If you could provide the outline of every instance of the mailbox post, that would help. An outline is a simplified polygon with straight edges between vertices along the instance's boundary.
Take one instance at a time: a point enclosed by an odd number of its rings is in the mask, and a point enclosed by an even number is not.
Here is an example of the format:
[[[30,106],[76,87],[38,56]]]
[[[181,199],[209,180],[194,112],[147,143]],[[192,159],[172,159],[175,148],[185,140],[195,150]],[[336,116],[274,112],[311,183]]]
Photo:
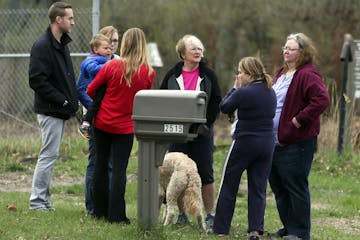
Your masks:
[[[159,90],[142,90],[135,94],[133,115],[132,118],[135,123],[135,134],[139,143],[138,156],[138,218],[139,222],[143,228],[149,228],[157,224],[159,215],[158,188],[159,168],[162,164],[165,153],[172,142],[185,142],[194,139],[197,135],[198,126],[202,123],[206,123],[206,100],[207,96],[205,92],[199,91]]]

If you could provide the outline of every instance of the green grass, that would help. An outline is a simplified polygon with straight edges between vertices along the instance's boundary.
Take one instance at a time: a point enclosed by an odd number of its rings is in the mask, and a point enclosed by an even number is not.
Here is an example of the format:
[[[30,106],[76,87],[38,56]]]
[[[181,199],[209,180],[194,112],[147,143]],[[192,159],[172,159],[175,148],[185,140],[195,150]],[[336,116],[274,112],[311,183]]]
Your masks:
[[[136,180],[137,168],[137,145],[135,142],[128,168],[128,176],[133,176],[128,180],[126,196],[127,213],[133,223],[128,226],[112,224],[86,216],[84,206],[84,184],[79,182],[66,186],[55,186],[51,188],[53,205],[57,210],[53,212],[34,212],[28,210],[30,192],[4,191],[0,192],[0,239],[16,239],[20,240],[38,239],[42,240],[71,239],[217,239],[217,237],[200,232],[195,223],[182,227],[170,226],[164,227],[160,224],[153,229],[144,231],[136,222],[137,210],[137,184]],[[334,152],[324,152],[320,150],[316,155],[310,177],[310,182],[312,201],[312,239],[345,239],[360,239],[360,212],[359,155],[348,150],[340,157]],[[0,177],[9,172],[32,176],[40,144],[39,140],[9,138],[0,142]],[[60,158],[54,169],[54,176],[68,176],[79,177],[84,176],[87,159],[87,142],[77,136],[69,136],[65,135],[60,154]],[[232,223],[230,239],[246,239],[247,221],[247,211],[246,174],[244,174],[238,196],[237,203]],[[265,231],[276,231],[281,225],[276,209],[273,195],[269,187],[265,221]],[[214,156],[214,165],[217,189],[224,161],[229,145],[229,141],[216,142],[216,150]],[[16,211],[6,210],[9,203],[18,207]]]

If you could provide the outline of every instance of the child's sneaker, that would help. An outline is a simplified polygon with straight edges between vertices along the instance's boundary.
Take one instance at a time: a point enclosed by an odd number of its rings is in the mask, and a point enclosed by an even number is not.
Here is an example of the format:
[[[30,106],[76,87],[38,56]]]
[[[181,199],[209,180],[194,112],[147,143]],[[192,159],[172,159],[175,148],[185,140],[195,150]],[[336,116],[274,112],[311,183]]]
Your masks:
[[[90,138],[89,137],[89,126],[83,124],[83,125],[80,126],[78,130],[82,137],[86,139]]]

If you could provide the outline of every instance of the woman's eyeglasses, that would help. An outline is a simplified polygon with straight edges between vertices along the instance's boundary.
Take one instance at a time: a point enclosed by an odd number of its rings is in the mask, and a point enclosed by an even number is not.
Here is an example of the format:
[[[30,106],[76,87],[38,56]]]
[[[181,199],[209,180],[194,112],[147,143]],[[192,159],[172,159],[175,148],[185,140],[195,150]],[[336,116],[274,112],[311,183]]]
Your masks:
[[[280,49],[282,49],[282,51],[290,51],[293,52],[291,51],[302,50],[299,48],[292,48],[284,46]]]

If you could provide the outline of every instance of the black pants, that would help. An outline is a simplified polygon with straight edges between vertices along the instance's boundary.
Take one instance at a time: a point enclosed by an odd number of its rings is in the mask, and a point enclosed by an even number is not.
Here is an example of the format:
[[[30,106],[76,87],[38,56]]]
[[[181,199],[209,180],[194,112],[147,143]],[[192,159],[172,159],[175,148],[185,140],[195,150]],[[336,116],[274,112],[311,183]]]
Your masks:
[[[121,222],[126,220],[125,192],[126,186],[126,170],[133,143],[134,134],[113,134],[99,130],[100,129],[95,128],[96,146],[96,155],[94,177],[94,215],[99,218],[104,217],[110,222]],[[109,161],[112,161],[112,175],[111,186],[109,186],[109,179],[108,172]]]
[[[246,169],[248,180],[248,231],[258,231],[261,235],[264,230],[264,218],[266,202],[266,194],[267,182],[270,171],[272,155],[274,150],[274,137],[272,135],[263,137],[255,136],[244,136],[234,141],[229,153],[225,168],[224,174],[220,188],[220,191],[217,203],[213,229],[216,234],[229,234],[231,222],[235,208],[236,198],[242,174]]]

